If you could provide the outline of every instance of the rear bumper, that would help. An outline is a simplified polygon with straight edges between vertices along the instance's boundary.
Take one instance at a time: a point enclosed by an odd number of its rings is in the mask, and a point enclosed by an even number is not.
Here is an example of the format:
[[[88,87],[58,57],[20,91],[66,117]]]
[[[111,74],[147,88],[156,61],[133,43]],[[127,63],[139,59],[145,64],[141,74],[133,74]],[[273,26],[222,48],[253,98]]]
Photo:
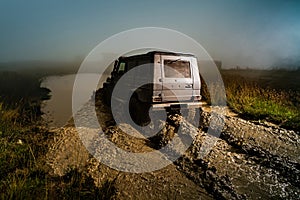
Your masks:
[[[207,104],[204,102],[180,102],[176,103],[165,103],[155,104],[151,105],[152,110],[161,110],[170,109],[172,110],[183,109],[198,108]]]

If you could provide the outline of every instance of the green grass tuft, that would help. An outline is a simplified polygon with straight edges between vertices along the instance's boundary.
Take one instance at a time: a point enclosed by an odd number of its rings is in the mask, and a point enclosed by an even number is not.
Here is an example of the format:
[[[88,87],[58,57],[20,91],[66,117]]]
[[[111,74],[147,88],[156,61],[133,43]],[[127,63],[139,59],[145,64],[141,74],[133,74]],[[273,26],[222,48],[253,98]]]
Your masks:
[[[230,76],[226,75],[228,76],[224,76],[224,81],[226,90],[227,100],[228,106],[241,115],[251,119],[260,120],[266,120],[280,125],[284,127],[295,129],[300,128],[300,111],[299,107],[300,99],[300,93],[296,91],[286,91],[278,89],[273,89],[269,87],[261,87],[257,82],[249,80],[239,76]]]

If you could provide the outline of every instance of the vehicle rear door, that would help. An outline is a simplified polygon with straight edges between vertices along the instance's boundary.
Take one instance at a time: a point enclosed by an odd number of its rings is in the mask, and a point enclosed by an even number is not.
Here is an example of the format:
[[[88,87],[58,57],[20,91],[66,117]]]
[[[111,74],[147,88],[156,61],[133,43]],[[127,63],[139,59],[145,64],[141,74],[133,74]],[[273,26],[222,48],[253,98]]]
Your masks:
[[[162,81],[163,88],[162,91],[162,102],[178,101],[182,101],[191,100],[193,95],[193,79],[192,75],[193,73],[193,69],[191,59],[191,57],[183,56],[174,56],[162,55],[161,58]]]

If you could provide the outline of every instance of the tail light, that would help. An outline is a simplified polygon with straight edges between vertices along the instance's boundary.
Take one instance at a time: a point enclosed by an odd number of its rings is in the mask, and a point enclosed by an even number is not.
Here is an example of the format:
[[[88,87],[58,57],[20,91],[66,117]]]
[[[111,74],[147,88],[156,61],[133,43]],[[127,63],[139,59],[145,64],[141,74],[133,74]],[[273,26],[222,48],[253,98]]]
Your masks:
[[[196,95],[198,96],[194,96],[193,99],[195,101],[200,101],[201,99],[201,95]]]
[[[161,102],[162,100],[162,95],[160,94],[157,96],[153,96],[152,100],[153,98],[153,102]]]
[[[162,101],[162,97],[153,97],[153,102],[161,102]]]

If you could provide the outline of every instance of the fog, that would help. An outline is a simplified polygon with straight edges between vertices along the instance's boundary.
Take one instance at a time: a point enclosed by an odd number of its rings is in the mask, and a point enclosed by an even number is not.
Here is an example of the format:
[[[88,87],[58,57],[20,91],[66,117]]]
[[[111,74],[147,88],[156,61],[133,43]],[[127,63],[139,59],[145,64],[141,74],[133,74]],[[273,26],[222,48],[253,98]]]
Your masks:
[[[74,2],[52,1],[48,2],[28,0],[23,2],[5,1],[1,3],[0,12],[0,25],[1,29],[0,44],[0,63],[22,62],[35,60],[57,62],[72,62],[82,60],[101,42],[117,33],[139,27],[160,27],[167,28],[181,32],[191,37],[204,47],[213,59],[222,61],[224,69],[238,66],[243,67],[262,68],[267,69],[271,67],[280,65],[284,67],[297,66],[299,62],[300,53],[300,1],[261,1],[257,0],[247,1],[230,0],[226,1],[219,0],[213,1],[174,1],[170,3],[166,1],[133,1],[126,3],[120,1],[112,2],[108,1]]]

